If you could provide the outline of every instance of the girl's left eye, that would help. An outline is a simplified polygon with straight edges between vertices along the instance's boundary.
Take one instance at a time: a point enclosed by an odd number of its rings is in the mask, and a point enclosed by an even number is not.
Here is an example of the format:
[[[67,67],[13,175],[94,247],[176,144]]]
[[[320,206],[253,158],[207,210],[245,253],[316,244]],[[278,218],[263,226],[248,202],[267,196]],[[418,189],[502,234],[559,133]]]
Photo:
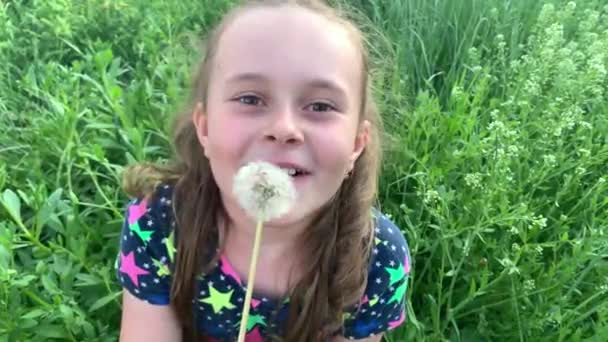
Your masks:
[[[327,103],[323,102],[315,102],[308,106],[307,108],[312,111],[316,112],[320,112],[335,111],[336,109],[335,107]]]

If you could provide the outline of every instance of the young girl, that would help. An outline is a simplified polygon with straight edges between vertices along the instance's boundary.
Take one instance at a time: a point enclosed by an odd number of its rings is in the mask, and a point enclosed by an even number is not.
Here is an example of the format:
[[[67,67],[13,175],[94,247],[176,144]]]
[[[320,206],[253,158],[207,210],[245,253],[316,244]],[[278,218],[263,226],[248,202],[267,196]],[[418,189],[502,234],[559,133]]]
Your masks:
[[[129,168],[125,175],[125,190],[135,198],[127,208],[117,265],[117,276],[124,289],[121,341],[235,341],[238,333],[256,225],[240,207],[232,191],[232,180],[239,167],[251,161],[264,160],[279,166],[291,174],[298,195],[295,207],[286,215],[265,224],[247,328],[247,341],[380,341],[382,334],[404,323],[410,258],[405,239],[399,228],[372,207],[375,199],[380,158],[380,120],[369,91],[368,60],[361,33],[354,25],[317,0],[254,1],[230,11],[211,35],[195,81],[190,107],[177,121],[174,142],[178,157],[168,166],[144,164]]]

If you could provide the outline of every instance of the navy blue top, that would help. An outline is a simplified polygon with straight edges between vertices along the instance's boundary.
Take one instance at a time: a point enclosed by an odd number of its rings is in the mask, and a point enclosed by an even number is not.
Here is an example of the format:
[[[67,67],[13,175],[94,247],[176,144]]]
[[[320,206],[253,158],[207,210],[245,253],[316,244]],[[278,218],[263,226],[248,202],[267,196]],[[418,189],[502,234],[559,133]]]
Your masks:
[[[134,199],[128,205],[120,239],[120,251],[116,261],[116,275],[122,287],[138,298],[154,305],[168,305],[172,278],[171,273],[177,252],[175,241],[175,221],[171,210],[172,186],[161,185],[152,200]],[[411,261],[408,246],[403,234],[385,215],[374,210],[375,241],[365,294],[360,303],[343,312],[343,336],[350,339],[367,338],[395,328],[405,321],[405,302]],[[193,302],[193,309],[200,334],[206,337],[206,341],[233,341],[237,338],[246,288],[227,258],[222,254],[214,269],[198,278],[196,296]],[[283,300],[259,296],[254,292],[251,303],[246,340],[250,342],[264,341],[271,334],[281,336],[288,312],[289,298]]]

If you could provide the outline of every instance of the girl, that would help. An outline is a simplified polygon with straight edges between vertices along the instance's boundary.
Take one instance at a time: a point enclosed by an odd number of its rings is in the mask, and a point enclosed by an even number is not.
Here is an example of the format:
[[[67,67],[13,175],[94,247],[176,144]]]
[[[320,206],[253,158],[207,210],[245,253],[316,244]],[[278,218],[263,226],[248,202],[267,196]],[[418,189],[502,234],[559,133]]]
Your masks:
[[[380,158],[379,136],[380,120],[369,91],[368,60],[361,33],[354,25],[317,0],[254,1],[230,11],[211,35],[195,81],[190,107],[177,121],[174,141],[177,159],[167,166],[144,164],[132,167],[125,173],[125,190],[135,198],[127,208],[117,265],[117,276],[124,289],[121,341],[235,341],[238,333],[256,225],[239,206],[232,191],[232,179],[239,168],[250,161],[265,160],[286,169],[292,176],[298,195],[296,207],[284,216],[265,224],[247,330],[247,341],[379,341],[384,332],[404,323],[410,258],[406,242],[398,227],[372,208],[375,199]]]

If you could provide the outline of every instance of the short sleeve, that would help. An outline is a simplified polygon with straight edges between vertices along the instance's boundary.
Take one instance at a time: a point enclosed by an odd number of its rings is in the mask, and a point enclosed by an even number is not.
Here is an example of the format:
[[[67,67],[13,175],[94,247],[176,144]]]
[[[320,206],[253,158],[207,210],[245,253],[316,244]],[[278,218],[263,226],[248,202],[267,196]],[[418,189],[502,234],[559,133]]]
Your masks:
[[[117,278],[122,287],[138,298],[151,304],[162,305],[169,305],[171,281],[171,266],[174,260],[176,251],[174,246],[173,221],[170,217],[171,199],[167,194],[168,187],[164,186],[164,193],[160,191],[149,199],[135,199],[128,203],[120,235],[120,248],[115,265]]]
[[[403,324],[406,317],[406,297],[408,286],[410,270],[410,254],[408,246],[402,231],[385,216],[381,215],[376,218],[376,235],[366,290],[360,304],[354,311],[345,314],[343,336],[346,338],[356,340],[378,335],[394,329]]]

